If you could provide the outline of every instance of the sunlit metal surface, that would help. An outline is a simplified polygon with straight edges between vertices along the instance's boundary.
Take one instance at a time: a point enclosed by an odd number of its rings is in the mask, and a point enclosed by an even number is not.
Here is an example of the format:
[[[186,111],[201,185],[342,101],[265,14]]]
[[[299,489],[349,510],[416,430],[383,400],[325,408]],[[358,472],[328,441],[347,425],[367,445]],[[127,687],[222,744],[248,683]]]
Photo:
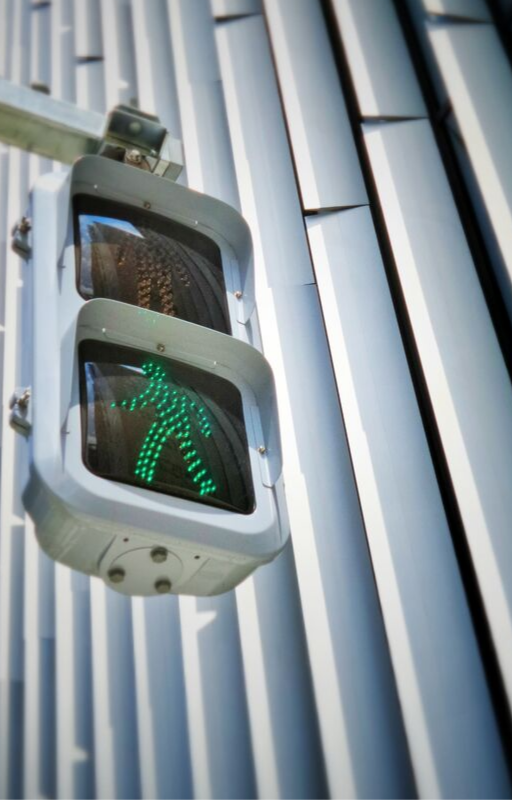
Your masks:
[[[405,118],[426,116],[426,110],[420,90],[400,28],[392,0],[379,0],[378,4],[370,0],[333,0],[333,7],[354,84],[361,116],[365,118]]]
[[[471,168],[475,175],[501,256],[502,262],[497,269],[497,278],[512,319],[512,241],[510,235],[512,224],[512,161],[508,144],[512,135],[512,70],[506,54],[501,50],[496,30],[490,25],[441,25],[429,29],[429,37],[452,104],[462,140],[468,156]]]

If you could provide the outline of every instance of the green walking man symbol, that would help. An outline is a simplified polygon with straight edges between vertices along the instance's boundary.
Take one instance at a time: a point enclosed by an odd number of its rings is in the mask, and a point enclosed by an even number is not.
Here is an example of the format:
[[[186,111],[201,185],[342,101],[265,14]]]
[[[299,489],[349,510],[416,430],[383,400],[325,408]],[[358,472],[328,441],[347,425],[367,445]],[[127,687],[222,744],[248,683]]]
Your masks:
[[[142,365],[142,372],[148,380],[148,387],[140,394],[130,400],[110,404],[112,408],[118,407],[132,411],[149,406],[155,407],[156,419],[151,426],[141,446],[135,471],[135,475],[141,480],[149,484],[153,481],[154,474],[162,451],[168,439],[174,438],[177,442],[191,479],[197,486],[201,496],[214,494],[217,488],[202,460],[195,449],[192,437],[192,426],[191,419],[196,418],[194,427],[206,439],[212,435],[211,427],[203,407],[199,407],[182,390],[169,388],[165,371],[159,364],[148,362]]]

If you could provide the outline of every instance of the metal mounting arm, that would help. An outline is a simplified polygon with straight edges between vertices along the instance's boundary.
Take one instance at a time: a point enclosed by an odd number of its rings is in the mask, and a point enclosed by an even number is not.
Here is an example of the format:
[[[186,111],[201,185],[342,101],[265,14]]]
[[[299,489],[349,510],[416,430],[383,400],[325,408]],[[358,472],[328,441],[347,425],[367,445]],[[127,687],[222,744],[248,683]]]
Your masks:
[[[176,179],[183,168],[182,142],[173,138],[155,117],[128,106],[118,106],[106,116],[93,111],[88,111],[66,102],[52,98],[45,94],[10,82],[0,78],[0,140],[24,150],[69,164],[81,156],[89,154],[99,154],[122,161],[171,179]]]

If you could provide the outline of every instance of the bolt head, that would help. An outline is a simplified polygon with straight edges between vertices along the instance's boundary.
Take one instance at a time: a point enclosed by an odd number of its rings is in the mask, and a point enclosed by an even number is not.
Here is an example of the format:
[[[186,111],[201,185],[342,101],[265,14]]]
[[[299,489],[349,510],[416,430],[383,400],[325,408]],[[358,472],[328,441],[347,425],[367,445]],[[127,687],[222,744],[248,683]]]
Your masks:
[[[171,583],[169,579],[165,578],[161,578],[155,582],[154,586],[157,593],[161,594],[165,594],[170,592],[171,588]]]
[[[156,347],[157,351],[161,353],[165,352],[165,345],[161,343],[158,343]]]
[[[135,149],[133,149],[126,152],[126,160],[128,163],[137,165],[141,164],[143,159],[141,152]]]
[[[112,567],[108,572],[108,577],[111,583],[117,584],[123,582],[125,575],[125,571],[120,567]]]
[[[148,201],[144,201],[143,206],[144,208],[148,210],[151,209],[151,203]]]
[[[167,559],[167,552],[165,548],[161,547],[154,547],[151,552],[151,559],[156,563],[164,563]]]
[[[258,452],[263,455],[264,454],[267,452],[266,447],[263,445],[262,445],[258,447]]]
[[[234,295],[236,299],[241,299],[243,295],[242,291],[238,290],[236,291],[235,291]]]

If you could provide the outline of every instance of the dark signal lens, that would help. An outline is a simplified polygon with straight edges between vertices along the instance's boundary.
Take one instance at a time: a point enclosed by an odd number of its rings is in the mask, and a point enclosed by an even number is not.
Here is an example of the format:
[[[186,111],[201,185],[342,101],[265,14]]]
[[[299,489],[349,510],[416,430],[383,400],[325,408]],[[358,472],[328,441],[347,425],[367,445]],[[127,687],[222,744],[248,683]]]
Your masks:
[[[210,238],[184,225],[138,209],[84,196],[75,197],[75,240],[77,247],[78,291],[87,299],[99,297],[113,299],[183,319],[225,333],[231,334],[220,248]]]
[[[255,502],[241,397],[237,388],[228,381],[198,368],[160,357],[154,358],[138,351],[91,340],[80,344],[80,364],[83,446],[83,458],[88,469],[102,477],[245,514],[253,512]]]

